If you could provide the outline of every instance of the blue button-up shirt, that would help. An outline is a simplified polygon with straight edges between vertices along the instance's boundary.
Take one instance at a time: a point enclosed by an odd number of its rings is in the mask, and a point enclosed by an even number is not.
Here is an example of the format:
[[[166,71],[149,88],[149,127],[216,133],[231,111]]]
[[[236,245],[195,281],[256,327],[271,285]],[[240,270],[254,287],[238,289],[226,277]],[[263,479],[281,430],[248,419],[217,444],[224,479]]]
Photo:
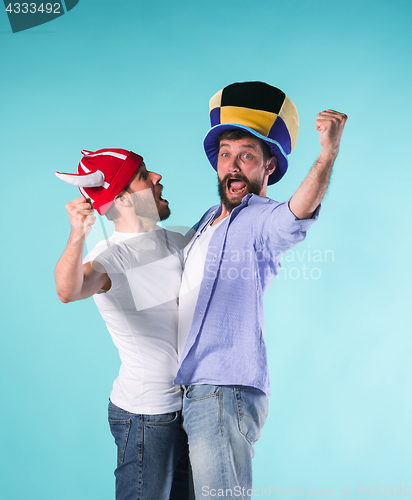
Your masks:
[[[270,386],[266,353],[263,297],[280,269],[280,260],[283,254],[305,238],[307,230],[318,217],[319,207],[311,220],[299,220],[291,212],[287,202],[279,203],[267,198],[248,194],[215,231],[210,242],[206,258],[205,267],[191,329],[182,356],[175,383],[184,385],[199,384],[252,386],[270,395]],[[195,228],[197,238],[207,225],[221,213],[221,206],[216,206],[207,211]],[[190,251],[190,244],[185,251]]]

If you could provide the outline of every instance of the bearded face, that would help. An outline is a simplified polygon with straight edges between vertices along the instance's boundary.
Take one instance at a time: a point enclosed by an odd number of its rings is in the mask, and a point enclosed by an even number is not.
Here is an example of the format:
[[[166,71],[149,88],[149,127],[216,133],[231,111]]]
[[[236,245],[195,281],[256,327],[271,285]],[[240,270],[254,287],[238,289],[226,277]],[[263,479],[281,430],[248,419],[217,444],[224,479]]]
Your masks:
[[[229,212],[239,205],[244,197],[249,193],[261,196],[266,196],[267,179],[271,172],[275,169],[276,165],[275,157],[267,158],[264,154],[260,140],[247,133],[247,136],[237,139],[226,137],[220,140],[219,152],[217,164],[218,182],[218,191],[223,205]]]
[[[262,190],[264,182],[264,176],[263,172],[260,179],[250,180],[244,175],[239,173],[237,174],[231,174],[229,173],[221,179],[218,178],[218,193],[222,203],[228,211],[231,211],[240,204],[244,196],[249,193],[259,195]]]

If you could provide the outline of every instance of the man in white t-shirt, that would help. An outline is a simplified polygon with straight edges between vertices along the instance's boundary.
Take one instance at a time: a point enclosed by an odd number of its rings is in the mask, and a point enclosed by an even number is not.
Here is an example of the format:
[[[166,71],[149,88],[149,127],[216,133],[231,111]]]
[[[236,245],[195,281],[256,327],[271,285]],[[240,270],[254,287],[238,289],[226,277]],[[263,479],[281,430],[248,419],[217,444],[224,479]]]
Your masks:
[[[121,363],[119,375],[113,385],[109,405],[109,424],[118,449],[116,475],[116,500],[124,500],[134,498],[153,500],[171,499],[182,500],[191,498],[189,483],[189,466],[186,436],[181,426],[182,393],[179,385],[172,384],[178,368],[177,348],[178,298],[182,269],[181,249],[185,243],[182,235],[164,230],[155,223],[170,216],[168,202],[162,198],[161,176],[147,170],[142,157],[131,152],[117,149],[84,152],[77,174],[55,174],[61,179],[78,186],[83,196],[66,204],[72,228],[68,244],[57,265],[55,272],[57,292],[61,301],[65,303],[93,296],[95,301],[119,352]],[[116,230],[111,237],[101,242],[82,260],[85,239],[94,223],[93,208],[114,222]]]

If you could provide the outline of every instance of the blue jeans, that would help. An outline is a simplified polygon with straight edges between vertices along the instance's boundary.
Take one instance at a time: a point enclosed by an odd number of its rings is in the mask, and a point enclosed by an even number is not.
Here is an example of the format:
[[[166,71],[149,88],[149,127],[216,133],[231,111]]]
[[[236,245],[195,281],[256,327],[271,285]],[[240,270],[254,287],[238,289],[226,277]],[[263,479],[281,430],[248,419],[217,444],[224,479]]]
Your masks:
[[[189,464],[187,444],[187,436],[183,430],[180,411],[165,414],[153,415],[143,415],[130,413],[116,406],[110,400],[108,409],[110,429],[117,445],[117,467],[115,471],[116,483],[116,500],[188,500],[192,498],[189,484]]]
[[[268,398],[262,391],[251,387],[235,386],[190,385],[185,387],[183,402],[183,427],[187,433],[196,499],[218,497],[245,499],[251,497],[252,479],[252,459],[254,455],[254,444],[259,438],[268,413]]]

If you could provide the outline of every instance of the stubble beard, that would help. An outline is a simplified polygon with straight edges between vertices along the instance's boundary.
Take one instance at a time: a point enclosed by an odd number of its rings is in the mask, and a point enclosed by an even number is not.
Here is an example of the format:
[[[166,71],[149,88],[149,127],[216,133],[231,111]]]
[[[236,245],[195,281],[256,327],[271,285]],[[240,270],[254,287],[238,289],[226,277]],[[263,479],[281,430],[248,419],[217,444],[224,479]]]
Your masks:
[[[133,196],[133,204],[134,212],[136,216],[143,217],[155,221],[161,221],[165,220],[170,216],[171,212],[169,206],[161,203],[157,196],[153,196],[153,192],[151,196]]]

